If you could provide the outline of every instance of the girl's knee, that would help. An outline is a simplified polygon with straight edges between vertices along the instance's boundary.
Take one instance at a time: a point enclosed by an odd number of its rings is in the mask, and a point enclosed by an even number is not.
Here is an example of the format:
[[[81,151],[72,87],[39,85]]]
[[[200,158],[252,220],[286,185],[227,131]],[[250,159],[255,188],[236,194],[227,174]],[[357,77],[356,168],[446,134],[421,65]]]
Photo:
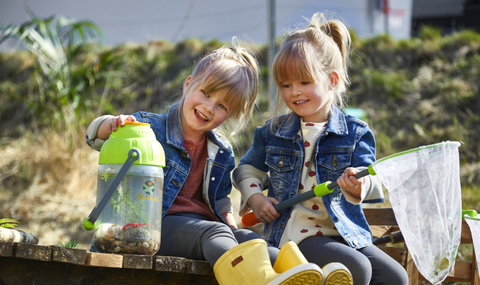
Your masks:
[[[245,229],[234,229],[233,232],[238,242],[240,243],[254,239],[261,239],[261,236],[258,234],[252,231]]]
[[[408,285],[409,283],[409,277],[405,269],[399,264],[399,266],[394,268],[389,268],[389,270],[384,270],[383,274],[382,275],[381,282],[373,283],[374,284],[387,284],[404,285]]]
[[[372,268],[370,263],[367,259],[362,261],[357,259],[353,259],[352,262],[346,261],[342,263],[349,269],[351,273],[353,278],[354,284],[359,284],[359,285],[363,284],[365,285],[370,284],[370,281],[372,277]]]

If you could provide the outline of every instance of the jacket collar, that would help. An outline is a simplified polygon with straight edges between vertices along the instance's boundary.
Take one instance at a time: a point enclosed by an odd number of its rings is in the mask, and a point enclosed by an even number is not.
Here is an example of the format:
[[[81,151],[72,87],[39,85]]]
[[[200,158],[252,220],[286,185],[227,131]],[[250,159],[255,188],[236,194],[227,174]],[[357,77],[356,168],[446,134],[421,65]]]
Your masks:
[[[301,117],[292,112],[279,118],[278,122],[279,126],[273,129],[277,129],[276,136],[288,139],[294,139],[298,133],[300,129],[300,123]],[[345,116],[336,106],[333,106],[329,120],[326,127],[325,134],[332,133],[339,135],[347,135],[348,131]],[[274,121],[271,123],[276,124],[276,122]]]
[[[179,113],[179,103],[174,103],[170,108],[167,115],[166,128],[166,139],[167,143],[172,145],[180,149],[185,150],[184,145],[184,141],[180,118]],[[209,141],[224,149],[228,149],[228,142],[222,137],[218,135],[211,131],[206,133],[206,134]]]

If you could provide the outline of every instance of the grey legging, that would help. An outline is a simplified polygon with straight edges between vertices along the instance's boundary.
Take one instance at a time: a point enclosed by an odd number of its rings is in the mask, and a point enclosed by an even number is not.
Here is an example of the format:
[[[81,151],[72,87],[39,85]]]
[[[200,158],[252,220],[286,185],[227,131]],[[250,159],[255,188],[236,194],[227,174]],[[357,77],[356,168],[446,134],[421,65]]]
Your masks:
[[[308,261],[316,264],[322,267],[331,262],[338,262],[342,263],[351,271],[355,285],[379,284],[392,285],[408,285],[408,276],[404,268],[396,261],[377,247],[372,245],[359,249],[352,248],[343,242],[341,238],[318,236],[312,236],[302,241],[298,246]]]
[[[234,229],[223,223],[212,221],[201,215],[190,213],[178,213],[180,214],[167,215],[162,219],[161,242],[160,248],[156,255],[185,257],[185,258],[197,260],[207,260],[212,267],[222,254],[240,243],[253,239],[262,238],[257,233],[244,229]],[[279,251],[277,248],[269,246],[270,259],[273,265]]]

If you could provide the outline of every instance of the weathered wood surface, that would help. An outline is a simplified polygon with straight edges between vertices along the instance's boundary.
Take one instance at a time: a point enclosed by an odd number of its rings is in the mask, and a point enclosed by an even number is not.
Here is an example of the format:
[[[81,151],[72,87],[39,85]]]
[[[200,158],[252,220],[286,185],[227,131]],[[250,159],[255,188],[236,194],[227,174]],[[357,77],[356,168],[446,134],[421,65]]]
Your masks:
[[[218,285],[210,265],[205,261],[190,260],[178,257],[129,255],[121,255],[87,252],[87,250],[66,248],[57,246],[46,246],[15,243],[0,243],[0,284],[4,285],[31,284],[66,284],[70,285],[83,284],[153,284],[160,285],[195,284]]]
[[[10,285],[23,284],[66,284],[70,285],[87,284],[101,285],[106,284],[154,284],[159,285],[196,284],[219,285],[213,274],[212,267],[205,261],[197,261],[178,257],[127,255],[120,255],[88,252],[84,250],[61,248],[57,246],[46,246],[16,243],[0,243],[0,284]],[[381,236],[399,230],[392,209],[365,209],[365,214],[375,236]],[[405,267],[410,278],[410,285],[416,285],[424,278],[419,273],[407,248],[396,245],[395,247],[387,246],[378,246]],[[454,269],[446,281],[453,281],[465,282],[475,285],[480,285],[476,258],[473,252],[473,263],[457,261]],[[462,227],[462,244],[472,244],[471,233],[467,223],[463,222]]]

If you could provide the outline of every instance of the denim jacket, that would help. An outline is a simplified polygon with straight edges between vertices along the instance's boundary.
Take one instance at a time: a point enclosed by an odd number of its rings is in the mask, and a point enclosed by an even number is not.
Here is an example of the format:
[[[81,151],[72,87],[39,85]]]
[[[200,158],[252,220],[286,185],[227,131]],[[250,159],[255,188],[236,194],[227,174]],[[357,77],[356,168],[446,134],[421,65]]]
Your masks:
[[[262,127],[258,127],[255,131],[253,143],[245,156],[241,158],[239,166],[233,173],[233,179],[236,186],[244,179],[254,176],[262,181],[264,186],[268,186],[268,196],[282,201],[296,196],[299,186],[304,158],[303,138],[299,135],[300,127],[300,117],[294,113],[279,116],[278,121],[270,120]],[[375,140],[372,132],[366,123],[352,116],[344,115],[338,108],[334,107],[324,133],[317,140],[314,152],[314,157],[316,164],[317,179],[319,184],[328,181],[336,181],[347,167],[367,167],[375,161]],[[326,210],[339,233],[352,248],[362,248],[372,243],[372,235],[361,206],[348,202],[338,186],[332,193],[322,197]],[[278,246],[283,231],[294,207],[283,210],[279,218],[264,226],[264,237],[271,245]],[[379,182],[376,178],[371,184],[373,188],[363,202],[375,203],[384,201],[383,193]]]
[[[157,139],[161,144],[164,150],[166,159],[166,165],[163,170],[164,174],[162,217],[166,214],[183,186],[190,171],[191,164],[191,160],[187,151],[184,147],[183,135],[181,127],[181,123],[177,114],[177,103],[170,108],[168,114],[160,114],[144,112],[143,111],[132,114],[138,122],[148,123],[153,130]],[[235,159],[231,145],[222,137],[212,132],[207,132],[207,144],[208,156],[204,171],[203,191],[202,192],[204,200],[219,221],[226,223],[220,215],[232,211],[232,205],[229,196],[232,187],[230,174],[235,166]],[[102,140],[94,138],[100,124],[110,116],[103,116],[92,122],[87,131],[86,139],[88,144],[97,149],[101,148]]]

